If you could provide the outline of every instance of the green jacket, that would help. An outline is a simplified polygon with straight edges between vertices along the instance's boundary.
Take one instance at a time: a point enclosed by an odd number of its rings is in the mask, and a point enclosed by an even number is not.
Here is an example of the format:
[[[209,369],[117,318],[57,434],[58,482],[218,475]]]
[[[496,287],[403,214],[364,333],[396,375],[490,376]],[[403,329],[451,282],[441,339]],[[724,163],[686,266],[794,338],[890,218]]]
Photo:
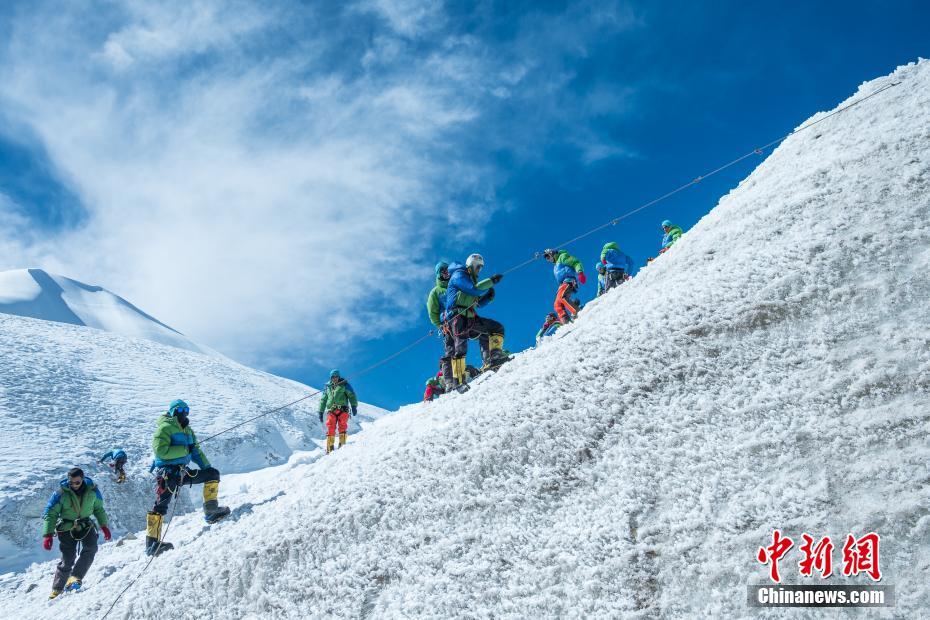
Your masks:
[[[558,257],[554,264],[556,268],[560,265],[567,265],[573,269],[579,274],[584,272],[583,265],[580,260],[570,254],[566,251],[563,250],[559,252]]]
[[[664,236],[662,242],[662,248],[666,249],[670,247],[682,236],[683,232],[681,228],[677,226],[671,226],[668,232]]]
[[[161,467],[171,465],[187,465],[192,460],[201,468],[209,468],[210,464],[197,442],[195,433],[190,427],[182,428],[180,422],[176,417],[165,414],[159,418],[152,445],[155,458],[154,467]]]
[[[437,277],[435,286],[430,292],[427,299],[427,308],[430,320],[433,325],[437,327],[441,327],[442,321],[443,305],[447,292],[447,282]]]
[[[323,394],[319,407],[319,413],[340,409],[357,408],[358,403],[356,395],[350,384],[345,379],[341,379],[336,383],[328,382],[324,390]]]
[[[100,526],[108,526],[108,518],[103,506],[103,500],[102,495],[90,478],[85,477],[84,489],[79,496],[70,488],[67,478],[59,483],[60,488],[51,497],[44,511],[43,520],[42,535],[46,536],[57,532],[72,531],[77,519],[89,519],[92,515]]]

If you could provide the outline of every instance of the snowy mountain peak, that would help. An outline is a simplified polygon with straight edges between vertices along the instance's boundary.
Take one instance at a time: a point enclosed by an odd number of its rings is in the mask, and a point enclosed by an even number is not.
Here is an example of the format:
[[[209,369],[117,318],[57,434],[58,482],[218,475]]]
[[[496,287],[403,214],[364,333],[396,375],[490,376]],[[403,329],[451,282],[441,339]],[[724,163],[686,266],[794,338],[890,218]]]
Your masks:
[[[22,316],[94,328],[136,338],[141,338],[187,350],[214,356],[220,355],[211,349],[195,343],[179,332],[144,312],[123,298],[99,286],[93,286],[36,268],[0,271],[0,313]]]

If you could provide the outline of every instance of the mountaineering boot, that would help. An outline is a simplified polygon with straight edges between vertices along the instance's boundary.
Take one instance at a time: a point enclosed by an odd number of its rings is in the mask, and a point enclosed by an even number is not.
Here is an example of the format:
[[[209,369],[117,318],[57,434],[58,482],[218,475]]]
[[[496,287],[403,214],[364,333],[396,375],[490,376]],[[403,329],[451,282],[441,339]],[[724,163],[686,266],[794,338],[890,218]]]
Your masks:
[[[51,599],[49,600],[54,599],[62,593],[62,590],[53,589],[48,598]]]
[[[209,523],[213,523],[230,514],[230,509],[224,506],[222,507],[218,505],[218,481],[209,481],[204,483],[203,492],[203,507],[205,516],[205,520]]]
[[[491,334],[489,337],[489,348],[482,371],[495,369],[505,362],[509,360],[509,356],[503,350],[504,336],[501,334]]]
[[[332,452],[334,448],[335,437],[329,434],[326,438],[326,455]]]
[[[146,543],[146,554],[150,556],[153,555],[159,555],[163,552],[173,548],[172,544],[164,541],[160,542],[163,516],[154,512],[147,512]]]
[[[457,391],[464,392],[469,389],[467,382],[466,360],[463,356],[459,358],[453,358],[452,363],[453,376],[454,386]]]
[[[126,477],[125,473],[120,473],[117,478],[116,483],[121,483],[125,482],[126,478]]]
[[[342,431],[339,435],[339,448],[343,447],[347,442],[347,433]]]
[[[76,578],[72,576],[67,581],[65,586],[65,590],[70,591],[77,591],[81,589],[82,584],[81,580]]]

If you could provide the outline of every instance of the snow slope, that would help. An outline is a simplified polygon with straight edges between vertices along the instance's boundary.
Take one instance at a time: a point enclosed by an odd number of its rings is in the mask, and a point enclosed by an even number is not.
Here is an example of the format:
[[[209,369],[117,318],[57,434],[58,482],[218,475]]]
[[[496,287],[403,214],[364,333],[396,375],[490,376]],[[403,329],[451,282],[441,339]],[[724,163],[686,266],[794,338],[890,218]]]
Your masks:
[[[926,617],[930,602],[930,506],[927,499],[930,374],[930,62],[922,61],[860,87],[857,98],[897,79],[902,85],[786,141],[671,250],[629,283],[587,306],[579,321],[475,385],[470,392],[404,408],[378,421],[337,454],[316,461],[298,454],[277,472],[264,471],[222,491],[224,498],[244,503],[229,521],[208,530],[193,515],[178,518],[167,538],[180,547],[155,561],[115,607],[115,618],[498,617],[822,617],[817,610],[757,611],[746,607],[746,584],[765,583],[767,571],[754,557],[776,527],[793,536],[880,532],[884,583],[896,586],[897,607],[870,611],[871,616]],[[45,603],[54,563],[48,562],[0,580],[0,606],[17,605],[24,617],[99,617],[144,565],[139,540],[126,545],[104,544],[83,594]],[[799,581],[794,557],[782,563],[786,582]],[[849,584],[862,579],[833,577],[830,583]]]
[[[122,298],[98,286],[90,286],[69,278],[49,273],[40,269],[20,269],[0,272],[0,313],[10,314],[90,327],[131,337],[142,338],[183,349],[215,356],[221,355],[210,348],[195,343],[180,333],[137,308]]]
[[[19,569],[44,555],[36,543],[40,515],[54,487],[71,466],[80,466],[99,483],[106,495],[115,533],[139,529],[153,500],[152,479],[147,469],[151,461],[151,441],[156,419],[174,398],[184,398],[192,408],[191,421],[200,439],[315,391],[307,386],[245,367],[224,357],[209,356],[169,346],[72,325],[0,314],[0,416],[4,427],[0,449],[0,572]],[[209,441],[203,447],[212,463],[225,473],[249,471],[285,462],[294,450],[313,450],[323,436],[315,413],[320,397],[314,397]],[[127,483],[117,486],[108,468],[96,464],[98,457],[114,446],[123,447],[130,456]],[[372,420],[384,411],[364,404],[357,419]],[[359,430],[354,420],[350,433]]]

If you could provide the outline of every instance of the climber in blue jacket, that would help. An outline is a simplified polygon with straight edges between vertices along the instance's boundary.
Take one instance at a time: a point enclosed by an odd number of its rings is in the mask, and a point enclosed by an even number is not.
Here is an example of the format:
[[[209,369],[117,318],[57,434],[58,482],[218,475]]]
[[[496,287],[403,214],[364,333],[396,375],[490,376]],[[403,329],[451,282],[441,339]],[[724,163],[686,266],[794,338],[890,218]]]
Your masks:
[[[117,473],[117,483],[123,483],[126,479],[126,474],[124,468],[124,466],[128,460],[128,457],[125,451],[120,448],[114,448],[106,453],[99,459],[98,463],[104,463],[111,459],[112,463],[106,463]]]

